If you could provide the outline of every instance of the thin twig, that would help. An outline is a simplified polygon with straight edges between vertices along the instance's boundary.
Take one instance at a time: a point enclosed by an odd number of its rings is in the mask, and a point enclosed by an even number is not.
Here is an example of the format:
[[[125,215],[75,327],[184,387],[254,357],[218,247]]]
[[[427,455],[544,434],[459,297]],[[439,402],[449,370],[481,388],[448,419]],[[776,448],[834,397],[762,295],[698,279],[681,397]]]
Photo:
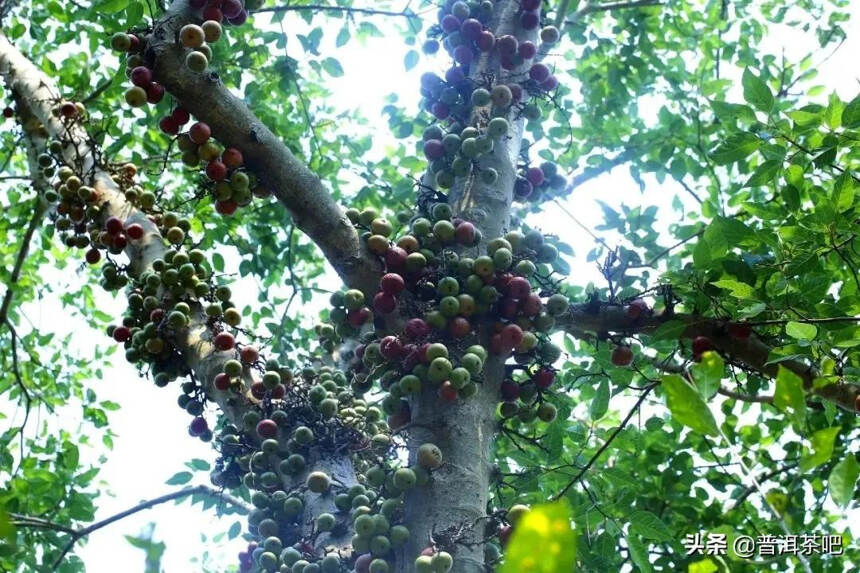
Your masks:
[[[662,5],[661,0],[632,0],[634,1],[612,2],[601,4],[586,4],[586,6],[576,12],[571,18],[564,23],[567,25],[572,25],[576,23],[584,17],[593,13],[654,6]]]
[[[235,506],[242,511],[247,513],[250,509],[245,502],[231,496],[226,495],[215,489],[205,485],[200,485],[161,496],[144,502],[83,528],[70,532],[71,537],[51,567],[51,571],[56,571],[64,558],[79,540],[98,530],[124,518],[142,511],[173,500],[184,498],[191,495],[200,494],[217,497]]]
[[[420,18],[417,14],[407,9],[400,11],[383,10],[345,6],[324,5],[314,4],[306,5],[289,5],[270,7],[253,10],[252,13],[280,13],[294,11],[319,11],[323,12],[327,11],[373,15],[403,17],[410,19]]]
[[[578,481],[579,481],[626,426],[635,413],[637,412],[649,394],[659,383],[653,383],[646,387],[632,408],[618,426],[600,448],[599,448],[582,469],[559,493],[552,497],[554,501],[559,499]]]

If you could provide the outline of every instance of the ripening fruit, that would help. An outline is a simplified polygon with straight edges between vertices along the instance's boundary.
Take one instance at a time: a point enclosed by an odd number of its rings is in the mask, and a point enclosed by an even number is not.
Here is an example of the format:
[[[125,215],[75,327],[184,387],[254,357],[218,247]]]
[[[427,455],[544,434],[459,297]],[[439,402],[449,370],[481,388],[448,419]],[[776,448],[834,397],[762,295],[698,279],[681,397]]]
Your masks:
[[[420,445],[417,454],[417,462],[419,466],[425,469],[436,469],[441,465],[443,458],[441,450],[435,444],[429,443]]]
[[[749,324],[743,323],[731,323],[728,327],[728,331],[731,336],[739,340],[747,340],[751,336],[752,332],[752,328]]]
[[[629,346],[616,346],[613,350],[611,356],[611,361],[613,365],[622,367],[630,365],[633,360],[633,353]]]
[[[700,355],[704,352],[713,349],[713,344],[710,338],[703,336],[696,336],[692,341],[692,350],[694,355]]]
[[[211,135],[211,130],[207,123],[201,122],[197,122],[190,127],[188,134],[191,141],[198,145],[202,145],[207,142],[207,141]]]
[[[514,527],[524,515],[529,512],[530,508],[528,506],[521,504],[518,504],[511,506],[507,513],[507,519],[509,523]]]
[[[505,109],[512,103],[512,93],[509,87],[502,84],[500,84],[493,87],[491,93],[491,98],[494,105],[498,108]]]
[[[204,34],[204,39],[206,43],[214,43],[218,41],[222,34],[222,27],[219,22],[212,20],[208,20],[202,23],[201,28]]]
[[[221,351],[225,351],[230,350],[234,347],[235,341],[233,335],[227,332],[221,332],[214,337],[213,342],[217,350]]]
[[[147,103],[147,95],[145,90],[138,86],[134,86],[125,91],[125,102],[132,107],[141,107]]]
[[[542,422],[550,423],[556,419],[557,415],[557,408],[552,404],[548,402],[544,402],[538,407],[537,416]]]
[[[331,485],[331,481],[329,477],[325,472],[316,471],[309,474],[306,481],[306,485],[311,492],[320,494],[328,491]]]
[[[635,299],[630,302],[626,309],[626,313],[628,317],[634,320],[647,313],[649,310],[647,303],[641,299]]]
[[[181,28],[179,35],[180,42],[184,47],[194,49],[198,48],[203,45],[206,40],[204,29],[198,25],[192,24],[187,24]]]

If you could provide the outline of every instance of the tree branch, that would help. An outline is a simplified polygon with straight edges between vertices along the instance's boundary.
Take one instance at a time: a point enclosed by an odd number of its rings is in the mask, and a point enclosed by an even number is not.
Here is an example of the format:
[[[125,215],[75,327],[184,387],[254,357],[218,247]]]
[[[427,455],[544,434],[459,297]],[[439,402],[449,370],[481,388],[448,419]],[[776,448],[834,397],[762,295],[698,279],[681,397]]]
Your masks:
[[[370,292],[377,287],[382,265],[367,252],[361,243],[357,232],[316,175],[305,165],[254,115],[243,101],[228,90],[214,72],[200,74],[192,72],[184,65],[184,49],[174,41],[181,27],[193,19],[186,0],[176,0],[156,25],[149,38],[145,58],[154,71],[155,78],[193,115],[210,126],[213,136],[225,146],[234,147],[241,151],[247,165],[289,211],[297,227],[313,240],[347,285]]]
[[[764,474],[756,480],[758,483],[762,483],[780,474],[795,468],[799,465],[799,462],[792,462]],[[753,485],[746,488],[742,494],[737,499],[732,509],[738,509],[748,497],[757,490],[757,486]]]
[[[287,5],[256,9],[251,13],[281,13],[295,11],[329,11],[356,14],[403,17],[410,19],[420,19],[420,16],[408,9],[408,6],[400,11],[383,10],[346,6],[323,5],[317,4],[308,4],[306,5]]]
[[[205,485],[194,486],[149,500],[83,528],[75,530],[66,526],[38,518],[16,514],[11,514],[15,526],[51,529],[67,533],[71,536],[49,569],[55,572],[64,558],[79,540],[98,530],[127,517],[170,501],[180,499],[197,494],[206,495],[218,498],[229,503],[238,509],[238,513],[243,514],[249,513],[251,509],[245,502],[232,496],[226,495],[215,489]]]
[[[750,395],[734,391],[724,387],[721,387],[716,391],[720,394],[736,400],[753,403],[764,403],[773,404],[773,396]]]
[[[659,383],[652,383],[646,387],[633,406],[619,425],[614,430],[610,436],[592,456],[586,464],[568,483],[559,493],[552,497],[553,502],[560,499],[574,484],[582,478],[625,427],[633,416],[639,409],[649,394]]]
[[[714,346],[726,359],[770,378],[775,378],[781,365],[801,378],[806,392],[835,404],[848,411],[856,413],[855,402],[860,394],[860,384],[842,381],[816,388],[813,383],[820,373],[816,367],[801,360],[795,359],[782,360],[777,363],[770,361],[772,349],[755,334],[745,339],[734,337],[729,334],[727,321],[720,319],[687,314],[656,315],[634,319],[627,316],[625,307],[619,304],[601,303],[571,304],[568,314],[557,321],[557,326],[573,335],[578,331],[597,333],[642,334],[651,334],[664,323],[670,320],[680,321],[686,325],[678,338],[690,339],[700,336],[708,337]]]
[[[577,23],[584,17],[594,13],[601,12],[629,9],[662,5],[661,0],[632,0],[634,1],[613,2],[598,4],[593,4],[589,3],[573,15],[570,20],[565,21],[565,25],[572,25]]]

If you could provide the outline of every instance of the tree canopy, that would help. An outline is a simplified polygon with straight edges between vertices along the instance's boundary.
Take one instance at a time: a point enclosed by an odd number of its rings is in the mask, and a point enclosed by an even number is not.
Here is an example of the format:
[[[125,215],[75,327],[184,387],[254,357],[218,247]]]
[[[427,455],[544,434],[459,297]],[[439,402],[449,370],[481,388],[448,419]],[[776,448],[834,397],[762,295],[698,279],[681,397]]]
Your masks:
[[[162,416],[188,416],[190,436],[212,443],[211,460],[192,460],[166,485],[177,489],[130,510],[186,498],[206,511],[248,516],[247,524],[222,533],[245,555],[235,562],[194,565],[208,571],[655,571],[848,571],[860,558],[850,527],[857,517],[860,309],[857,190],[860,161],[860,97],[840,95],[816,79],[819,67],[844,43],[851,2],[497,0],[480,2],[215,0],[0,3],[0,71],[5,122],[0,133],[0,279],[0,419],[0,570],[85,572],[75,548],[114,519],[99,512],[99,468],[83,450],[111,456],[111,421],[135,406],[132,383],[122,404],[99,397],[107,365],[130,363],[147,383],[165,387]],[[374,107],[352,106],[343,63],[364,49],[366,83],[383,74],[410,79]],[[643,194],[636,206],[602,192],[600,221],[581,218],[581,189],[608,182],[610,173],[627,172]],[[737,537],[819,535],[817,550],[740,555]],[[728,548],[722,556],[687,550],[686,535],[725,534]],[[395,38],[401,69],[377,69],[370,45]],[[773,51],[775,32],[811,48],[797,58]],[[38,328],[28,314],[42,306],[58,313],[54,328]],[[164,547],[140,537],[152,572]],[[99,345],[80,347],[81,330],[100,334]],[[589,243],[572,242],[573,229],[585,230]],[[599,273],[582,277],[583,261]]]

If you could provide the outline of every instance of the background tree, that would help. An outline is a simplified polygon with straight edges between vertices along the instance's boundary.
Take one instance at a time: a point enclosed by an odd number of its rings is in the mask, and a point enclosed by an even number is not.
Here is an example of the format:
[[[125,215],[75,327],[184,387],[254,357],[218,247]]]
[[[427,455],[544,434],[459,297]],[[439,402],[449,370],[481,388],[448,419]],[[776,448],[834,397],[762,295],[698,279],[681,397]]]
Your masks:
[[[2,566],[8,570],[84,570],[73,554],[75,543],[126,514],[95,521],[97,467],[81,467],[79,449],[97,433],[110,448],[108,413],[119,405],[99,400],[90,383],[117,348],[158,386],[181,387],[179,405],[191,415],[189,433],[215,445],[212,485],[179,490],[129,509],[129,513],[182,497],[248,516],[248,545],[238,570],[397,571],[571,570],[574,559],[583,570],[842,570],[858,556],[838,512],[856,497],[857,328],[856,173],[860,98],[813,103],[815,63],[844,38],[842,3],[802,2],[788,8],[767,3],[543,2],[533,0],[379,6],[177,1],[166,7],[119,0],[94,4],[3,6],[0,65],[9,104],[4,144],[4,294],[0,311],[5,398],[21,408],[3,437]],[[444,71],[420,76],[424,111],[384,108],[399,144],[381,161],[366,161],[374,141],[354,116],[326,105],[326,79],[344,73],[327,37],[341,50],[379,32],[378,21],[390,23]],[[676,181],[681,192],[663,220],[655,207],[615,209],[607,203],[587,258],[599,263],[603,283],[576,286],[567,277],[573,249],[540,223],[541,211],[560,208],[576,187],[622,164],[639,181]],[[725,558],[686,554],[682,535],[706,531],[734,536],[810,532],[838,536],[847,554]],[[30,326],[21,306],[49,294],[115,341],[82,357],[65,351],[70,342]],[[91,286],[52,295],[64,285],[38,277],[40,269],[77,267],[82,257],[128,308],[121,318],[97,309]],[[778,24],[816,37],[823,51],[793,63],[759,50],[767,29]],[[311,302],[327,267],[345,284],[311,329],[293,302]],[[65,427],[59,419],[27,434],[33,412],[52,414],[69,402],[81,404],[85,428]],[[232,273],[258,279],[254,307],[241,308],[228,284]],[[537,556],[541,518],[565,523]],[[420,61],[416,48],[403,53],[407,70]],[[637,112],[658,101],[656,121]],[[548,498],[565,504],[527,510]],[[141,537],[148,556],[163,550]]]

